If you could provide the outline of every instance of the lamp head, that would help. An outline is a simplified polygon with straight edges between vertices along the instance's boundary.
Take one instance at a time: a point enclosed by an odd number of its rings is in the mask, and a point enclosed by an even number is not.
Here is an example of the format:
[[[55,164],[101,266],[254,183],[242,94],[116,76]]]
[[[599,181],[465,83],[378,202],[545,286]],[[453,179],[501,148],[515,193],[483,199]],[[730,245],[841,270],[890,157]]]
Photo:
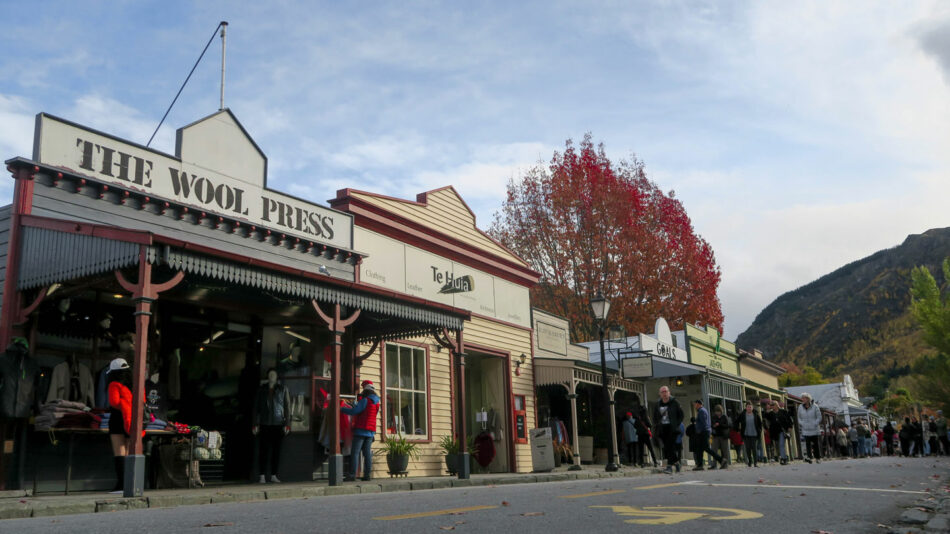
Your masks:
[[[590,303],[593,314],[595,318],[602,321],[605,320],[609,312],[610,301],[607,299],[599,292],[591,299]]]

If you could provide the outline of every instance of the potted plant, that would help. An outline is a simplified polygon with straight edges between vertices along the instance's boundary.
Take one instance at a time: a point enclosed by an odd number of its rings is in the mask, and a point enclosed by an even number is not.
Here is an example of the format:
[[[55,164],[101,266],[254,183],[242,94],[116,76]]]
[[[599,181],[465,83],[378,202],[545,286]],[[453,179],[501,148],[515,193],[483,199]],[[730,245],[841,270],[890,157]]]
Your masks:
[[[382,448],[377,450],[377,453],[385,453],[390,474],[402,474],[407,472],[408,464],[410,458],[414,459],[418,458],[419,446],[417,443],[407,440],[401,435],[391,435],[386,437],[384,442]]]
[[[440,445],[445,455],[446,470],[452,475],[457,474],[460,454],[460,442],[455,436],[445,435],[440,439]],[[467,440],[467,451],[470,455],[470,459],[475,454],[477,449],[474,443],[473,437],[469,436]]]

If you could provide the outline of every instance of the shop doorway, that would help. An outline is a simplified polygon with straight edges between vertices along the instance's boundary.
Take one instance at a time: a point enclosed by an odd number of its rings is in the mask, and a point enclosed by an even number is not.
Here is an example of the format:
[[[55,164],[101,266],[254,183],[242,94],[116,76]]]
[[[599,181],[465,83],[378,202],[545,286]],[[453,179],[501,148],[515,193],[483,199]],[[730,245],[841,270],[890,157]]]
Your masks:
[[[509,382],[508,359],[502,356],[477,352],[466,353],[465,385],[466,429],[478,448],[473,465],[473,472],[493,473],[508,472],[512,470],[511,454],[513,449],[511,444],[510,409],[508,400]]]

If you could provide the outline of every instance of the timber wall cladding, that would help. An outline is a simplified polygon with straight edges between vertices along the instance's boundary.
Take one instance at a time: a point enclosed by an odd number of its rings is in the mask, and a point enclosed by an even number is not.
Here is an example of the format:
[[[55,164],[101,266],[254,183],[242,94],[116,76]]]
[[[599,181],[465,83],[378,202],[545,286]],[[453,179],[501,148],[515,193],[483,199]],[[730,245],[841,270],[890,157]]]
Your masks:
[[[409,471],[411,476],[433,476],[445,474],[444,456],[439,443],[442,437],[452,435],[452,396],[449,352],[444,349],[440,352],[435,351],[431,338],[415,338],[412,342],[429,344],[430,382],[431,443],[421,443],[419,458],[410,462]],[[465,326],[464,335],[466,342],[508,353],[516,359],[522,353],[530,355],[531,341],[530,331],[476,317]],[[515,376],[512,364],[511,374],[513,395],[525,395],[528,428],[535,428],[535,402],[532,377],[532,362],[529,358],[521,368],[521,376]],[[381,375],[381,352],[378,348],[365,362],[361,370],[361,378],[373,380],[376,384],[384,384]],[[515,444],[515,458],[518,472],[532,472],[530,444]],[[377,454],[378,461],[374,462],[373,476],[386,476],[387,469],[384,456]],[[511,442],[511,429],[506,427],[505,440]],[[505,413],[506,425],[510,427],[510,413]],[[382,447],[378,440],[374,445],[377,450]],[[362,345],[361,350],[365,352],[370,347]],[[382,425],[383,413],[378,424]]]
[[[474,216],[452,189],[446,188],[427,194],[427,205],[420,205],[414,202],[383,198],[355,193],[353,196],[383,208],[398,216],[411,220],[489,253],[524,266],[528,266],[524,261],[496,243],[477,230]]]

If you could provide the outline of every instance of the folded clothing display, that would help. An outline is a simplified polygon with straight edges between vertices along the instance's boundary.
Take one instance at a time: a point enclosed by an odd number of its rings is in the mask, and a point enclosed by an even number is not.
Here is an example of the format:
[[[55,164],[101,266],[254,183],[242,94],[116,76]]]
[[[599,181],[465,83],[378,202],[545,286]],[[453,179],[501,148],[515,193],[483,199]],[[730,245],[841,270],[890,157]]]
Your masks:
[[[41,406],[39,413],[34,420],[36,430],[48,430],[54,427],[98,428],[100,424],[98,416],[91,413],[89,407],[82,403],[58,399],[46,403]],[[67,423],[61,423],[65,417]]]

